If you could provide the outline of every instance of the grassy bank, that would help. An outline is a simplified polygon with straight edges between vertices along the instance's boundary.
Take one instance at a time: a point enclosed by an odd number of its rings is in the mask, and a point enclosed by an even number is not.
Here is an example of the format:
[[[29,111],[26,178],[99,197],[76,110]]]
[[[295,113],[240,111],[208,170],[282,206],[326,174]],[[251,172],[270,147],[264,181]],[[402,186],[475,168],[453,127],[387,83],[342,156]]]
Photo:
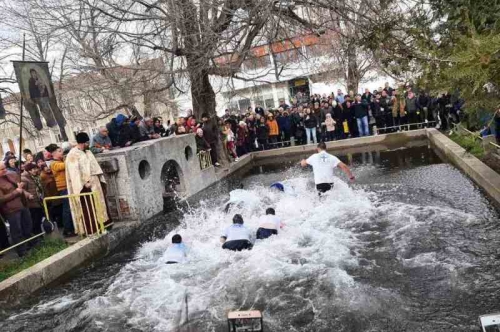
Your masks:
[[[481,141],[471,135],[465,135],[461,136],[456,134],[457,133],[454,133],[448,137],[451,139],[462,147],[469,153],[473,155],[477,158],[482,160],[485,156],[485,152],[481,144]]]
[[[39,245],[33,249],[28,252],[24,257],[6,261],[4,263],[0,258],[0,281],[2,281],[21,271],[26,269],[38,263],[47,258],[68,247],[67,243],[61,239],[55,239],[45,238],[43,242]]]

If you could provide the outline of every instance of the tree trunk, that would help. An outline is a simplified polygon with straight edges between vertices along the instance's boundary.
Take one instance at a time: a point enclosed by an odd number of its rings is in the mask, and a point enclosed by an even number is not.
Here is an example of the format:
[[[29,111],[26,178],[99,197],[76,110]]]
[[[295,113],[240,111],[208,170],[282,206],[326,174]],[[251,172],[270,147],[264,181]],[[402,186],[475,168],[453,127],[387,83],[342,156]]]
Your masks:
[[[190,70],[191,92],[193,109],[193,113],[197,120],[201,122],[202,114],[207,113],[211,120],[217,122],[218,120],[216,110],[216,97],[212,86],[209,80],[209,76],[207,71],[203,69],[199,70],[200,66],[196,61],[192,64],[188,59],[188,68],[193,68]],[[221,165],[226,166],[229,164],[230,160],[226,150],[223,145],[223,142],[218,135],[217,140],[217,149],[218,161]]]
[[[359,76],[356,58],[356,51],[352,48],[348,48],[347,54],[348,58],[347,81],[347,87],[348,91],[349,91],[353,90],[355,94],[358,93],[359,83]]]
[[[201,114],[206,113],[212,118],[216,116],[216,98],[215,93],[213,89],[209,80],[209,76],[206,70],[195,70],[190,71],[191,89],[193,112],[197,119],[201,121]]]

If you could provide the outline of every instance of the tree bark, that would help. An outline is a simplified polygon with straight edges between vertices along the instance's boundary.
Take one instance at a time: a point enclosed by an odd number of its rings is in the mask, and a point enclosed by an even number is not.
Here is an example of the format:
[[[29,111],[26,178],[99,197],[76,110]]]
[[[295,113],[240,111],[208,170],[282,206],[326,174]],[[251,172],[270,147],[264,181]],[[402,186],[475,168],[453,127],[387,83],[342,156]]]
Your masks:
[[[202,116],[205,112],[216,124],[218,120],[216,110],[216,96],[212,86],[209,80],[209,75],[207,69],[198,69],[202,67],[195,61],[190,64],[188,59],[188,68],[191,68],[190,72],[191,92],[193,109],[193,113],[197,120],[201,121]],[[230,161],[228,154],[221,139],[220,134],[217,138],[217,144],[216,142],[218,161],[222,166],[227,166]]]
[[[348,48],[347,53],[348,59],[347,82],[347,87],[348,91],[352,90],[356,93],[358,93],[359,81],[359,76],[356,58],[356,51],[352,48]]]
[[[198,70],[195,68],[190,71],[191,90],[193,109],[193,113],[199,121],[203,113],[206,113],[212,118],[216,116],[216,98],[215,93],[209,80],[209,76],[207,70]]]

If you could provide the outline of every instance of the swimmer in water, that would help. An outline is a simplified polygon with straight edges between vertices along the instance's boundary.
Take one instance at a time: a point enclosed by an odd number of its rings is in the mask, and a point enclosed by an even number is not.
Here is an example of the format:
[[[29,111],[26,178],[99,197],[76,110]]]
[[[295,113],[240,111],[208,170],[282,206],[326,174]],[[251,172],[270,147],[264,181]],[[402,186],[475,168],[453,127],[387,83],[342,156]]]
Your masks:
[[[259,239],[264,239],[268,238],[273,235],[278,235],[278,229],[282,228],[283,226],[280,219],[275,214],[275,210],[272,208],[268,208],[266,211],[266,215],[260,217],[259,222],[259,227],[257,231],[256,238]]]
[[[312,155],[307,159],[303,159],[300,163],[302,167],[306,167],[309,165],[313,167],[314,178],[317,189],[320,195],[332,189],[333,187],[334,179],[333,170],[337,167],[341,169],[348,177],[352,181],[356,180],[348,166],[343,163],[336,157],[326,152],[326,145],[324,142],[320,142],[317,146],[317,153]]]
[[[221,236],[220,240],[222,244],[223,242],[222,248],[234,251],[241,251],[245,249],[252,249],[253,245],[250,241],[251,234],[249,229],[243,225],[244,222],[242,217],[239,213],[233,216],[233,224],[227,228],[225,230]]]
[[[282,183],[276,182],[277,183],[273,183],[270,187],[271,189],[275,189],[279,191],[284,192],[284,187]]]
[[[172,238],[172,245],[167,249],[166,256],[166,260],[167,260],[166,264],[173,264],[182,263],[186,262],[187,252],[187,247],[182,242],[182,238],[179,234],[175,234]]]

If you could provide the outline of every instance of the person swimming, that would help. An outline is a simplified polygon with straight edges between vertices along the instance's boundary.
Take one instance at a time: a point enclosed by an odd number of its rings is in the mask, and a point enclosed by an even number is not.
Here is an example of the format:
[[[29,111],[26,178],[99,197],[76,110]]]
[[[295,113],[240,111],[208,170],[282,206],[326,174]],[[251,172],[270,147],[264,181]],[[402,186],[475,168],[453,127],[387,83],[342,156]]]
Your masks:
[[[225,229],[220,238],[221,243],[223,243],[222,248],[225,249],[235,251],[241,251],[245,249],[251,250],[254,245],[250,242],[251,234],[249,229],[243,225],[244,221],[240,214],[235,214],[233,218],[233,224]]]
[[[279,191],[284,192],[285,190],[284,185],[282,183],[278,182],[271,184],[270,188],[273,189],[275,189]]]
[[[278,229],[283,227],[281,220],[275,214],[275,210],[272,208],[268,208],[266,211],[266,215],[261,216],[259,220],[259,227],[256,234],[256,239],[264,239],[268,238],[273,235],[278,235]]]
[[[185,263],[187,258],[187,247],[182,243],[182,239],[181,235],[177,234],[175,234],[172,238],[172,244],[167,250],[165,255],[166,259],[166,264],[170,264]]]

